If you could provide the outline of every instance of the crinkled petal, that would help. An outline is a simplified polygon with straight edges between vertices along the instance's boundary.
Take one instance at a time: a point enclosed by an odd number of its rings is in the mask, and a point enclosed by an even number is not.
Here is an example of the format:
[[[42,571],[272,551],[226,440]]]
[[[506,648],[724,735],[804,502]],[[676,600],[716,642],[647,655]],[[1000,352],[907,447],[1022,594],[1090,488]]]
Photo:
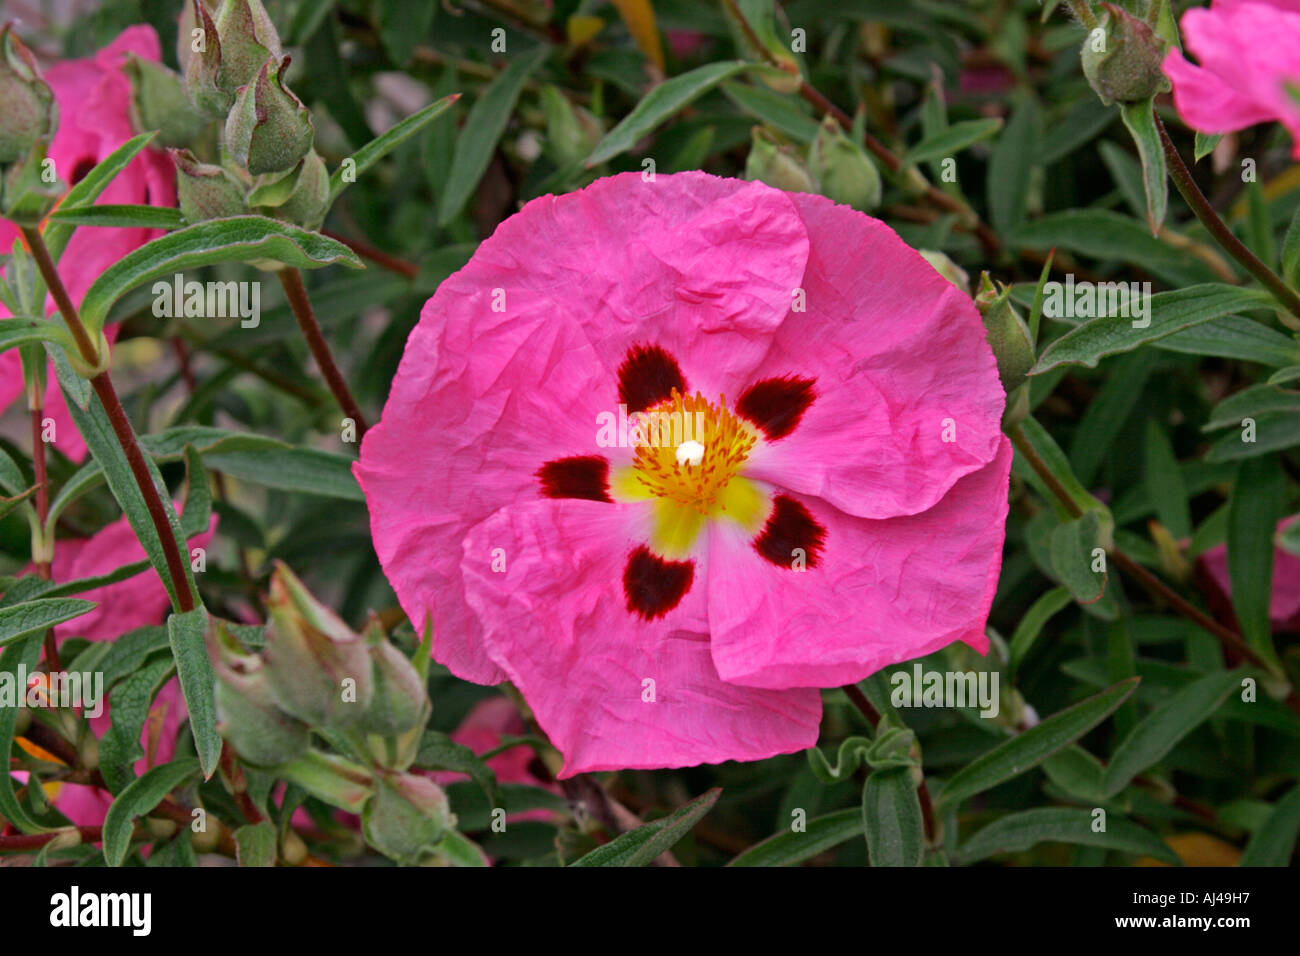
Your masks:
[[[849,514],[877,519],[920,512],[932,506],[964,475],[981,469],[998,453],[1005,396],[980,318],[970,299],[954,288],[885,224],[815,195],[793,194],[810,236],[811,251],[802,284],[807,296],[807,312],[791,312],[779,328],[755,377],[802,376],[813,378],[816,398],[789,436],[759,445],[744,473],[798,493],[818,496]]]
[[[628,614],[621,573],[644,525],[637,507],[579,500],[543,500],[506,507],[473,529],[465,541],[463,569],[468,600],[485,625],[484,640],[492,657],[523,694],[545,732],[566,757],[562,776],[605,769],[677,767],[734,760],[753,760],[807,748],[816,742],[821,706],[816,690],[771,691],[740,687],[721,680],[711,660],[705,615],[706,569],[696,566],[694,582],[681,603],[660,618],[645,622]],[[507,570],[492,571],[492,553],[503,548]]]
[[[815,563],[801,571],[773,566],[734,526],[714,525],[709,542],[708,608],[714,661],[722,678],[731,683],[770,688],[833,686],[856,682],[887,665],[925,655],[958,639],[986,653],[985,625],[1001,566],[1012,449],[1004,437],[994,460],[982,469],[961,478],[933,508],[915,515],[879,520],[855,518],[811,497],[802,501],[825,531],[825,544]]]

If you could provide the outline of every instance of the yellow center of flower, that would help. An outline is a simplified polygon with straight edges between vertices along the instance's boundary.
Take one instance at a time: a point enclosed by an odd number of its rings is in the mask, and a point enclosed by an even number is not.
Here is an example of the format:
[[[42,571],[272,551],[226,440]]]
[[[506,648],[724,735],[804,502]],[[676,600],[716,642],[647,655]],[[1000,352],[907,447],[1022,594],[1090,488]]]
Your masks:
[[[664,558],[675,559],[687,555],[706,520],[725,517],[755,532],[766,514],[767,498],[755,484],[739,475],[745,463],[760,438],[757,428],[728,409],[723,395],[715,405],[699,393],[683,396],[674,389],[670,398],[642,413],[635,432],[635,451],[633,465],[615,470],[610,489],[618,500],[653,501],[652,549]]]

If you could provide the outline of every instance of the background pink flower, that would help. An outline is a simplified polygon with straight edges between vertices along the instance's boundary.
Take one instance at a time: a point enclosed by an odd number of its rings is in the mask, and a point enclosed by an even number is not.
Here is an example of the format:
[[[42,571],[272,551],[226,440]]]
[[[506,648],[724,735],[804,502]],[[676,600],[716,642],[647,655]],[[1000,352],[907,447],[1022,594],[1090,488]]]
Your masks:
[[[151,27],[139,25],[126,28],[111,44],[90,58],[56,63],[43,73],[59,107],[59,126],[47,153],[54,161],[60,180],[71,187],[100,161],[134,135],[129,116],[131,85],[122,68],[129,51],[154,62],[160,59],[159,40]],[[82,227],[75,232],[60,261],[59,273],[74,303],[78,303],[98,275],[122,257],[162,233],[151,229]],[[97,203],[175,206],[175,169],[163,151],[146,148],[103,191]],[[45,414],[56,421],[57,448],[75,462],[84,459],[86,448],[70,417],[51,366],[44,401]],[[0,354],[0,409],[23,397],[24,384],[18,351],[10,350]],[[0,220],[0,249],[7,253],[20,234],[8,220]],[[116,325],[104,330],[111,343],[116,333]],[[54,312],[53,299],[48,299],[47,311]],[[10,314],[0,304],[0,317]]]
[[[1270,611],[1270,619],[1275,630],[1300,631],[1300,557],[1280,548],[1275,548]],[[1198,565],[1216,611],[1225,616],[1232,616],[1232,592],[1226,545],[1221,545],[1207,551],[1202,555]],[[1278,532],[1295,522],[1300,521],[1300,517],[1290,517],[1277,525]]]
[[[367,433],[356,472],[368,499],[376,552],[410,619],[434,618],[435,656],[459,676],[482,683],[514,681],[566,761],[563,773],[755,759],[811,746],[818,732],[821,687],[842,684],[961,639],[984,651],[984,626],[1000,566],[1011,452],[999,428],[1005,397],[975,307],[882,223],[821,198],[692,172],[644,182],[637,173],[609,177],[575,194],[537,199],[501,226],[427,304],[409,340],[381,422]],[[636,449],[606,446],[597,433],[602,414],[665,407],[693,393],[710,402],[709,465],[688,475],[709,501],[700,519],[665,491],[646,492],[649,468]],[[666,449],[660,462],[670,473],[684,446]]]
[[[1190,127],[1204,133],[1226,133],[1269,120],[1283,123],[1293,137],[1293,157],[1300,159],[1300,0],[1215,0],[1209,9],[1193,8],[1183,16],[1180,25],[1184,43],[1201,65],[1192,65],[1176,47],[1170,49],[1162,68],[1173,84],[1174,103],[1180,115]]]

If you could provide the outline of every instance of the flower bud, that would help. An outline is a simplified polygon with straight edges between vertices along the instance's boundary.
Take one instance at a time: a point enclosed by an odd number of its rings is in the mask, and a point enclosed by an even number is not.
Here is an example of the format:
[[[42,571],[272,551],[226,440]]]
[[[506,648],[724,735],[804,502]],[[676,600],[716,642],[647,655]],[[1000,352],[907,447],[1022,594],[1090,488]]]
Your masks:
[[[308,111],[297,97],[283,85],[283,74],[291,59],[286,56],[279,64],[273,59],[267,59],[254,79],[239,90],[225,126],[226,145],[235,161],[254,175],[288,171],[298,164],[312,147],[314,132]]]
[[[190,21],[186,30],[184,20],[178,41],[182,66],[190,99],[201,112],[212,119],[225,117],[233,101],[234,91],[226,92],[221,85],[222,49],[217,27],[202,0],[192,0],[186,21]]]
[[[272,213],[277,218],[288,221],[313,231],[320,227],[330,206],[330,177],[323,161],[315,151],[311,150],[304,158],[297,171],[296,182],[290,196]]]
[[[220,45],[220,68],[218,84],[223,91],[232,96],[256,77],[268,58],[278,61],[282,54],[278,35],[272,22],[260,0],[223,0],[215,22]]]
[[[373,693],[370,706],[361,720],[360,728],[368,733],[385,736],[404,734],[428,717],[429,703],[426,688],[412,662],[387,640],[377,619],[373,617],[364,634],[372,666]]]
[[[1000,292],[994,286],[988,275],[985,271],[980,277],[980,287],[974,301],[982,317],[988,342],[997,361],[999,373],[1004,390],[1009,394],[1026,382],[1028,372],[1036,360],[1028,328],[1010,301],[1010,287],[1004,286]]]
[[[752,132],[751,150],[746,162],[744,178],[751,181],[761,181],[775,188],[796,192],[815,192],[816,188],[809,172],[796,156],[790,147],[780,145],[762,126],[754,126]]]
[[[862,147],[848,137],[835,119],[828,114],[823,121],[809,151],[809,169],[823,196],[862,212],[868,212],[879,205],[882,189],[880,176],[875,166]]]
[[[212,657],[217,678],[215,698],[219,731],[245,762],[257,766],[274,766],[288,762],[305,752],[309,743],[309,729],[307,725],[286,714],[275,706],[262,660],[257,656],[240,653],[230,646],[234,643],[221,623],[217,623],[215,630],[209,633],[209,653]]]
[[[247,210],[244,187],[222,167],[201,162],[187,149],[170,149],[170,153],[177,168],[177,193],[179,206],[184,217],[191,224],[213,219],[245,214]]]
[[[132,123],[137,131],[159,130],[158,142],[165,146],[182,146],[193,142],[202,132],[205,121],[191,102],[181,77],[164,66],[130,53],[124,68],[132,87],[130,110]]]
[[[1100,25],[1089,33],[1080,52],[1083,74],[1105,104],[1135,102],[1145,100],[1171,88],[1160,67],[1169,45],[1145,23],[1114,4],[1102,3],[1103,12]]]
[[[404,863],[418,862],[422,852],[439,842],[455,821],[443,791],[426,777],[404,773],[380,776],[374,793],[368,801],[362,815],[363,834],[369,844],[391,858]]]
[[[970,295],[969,275],[949,257],[941,251],[918,249],[919,253],[940,275],[965,294]]]
[[[31,53],[12,31],[10,23],[0,28],[0,164],[7,164],[27,155],[39,141],[49,142],[57,126],[57,109],[51,89],[43,80]]]
[[[315,600],[286,566],[277,562],[271,581],[271,589],[267,604],[270,618],[263,657],[268,683],[275,703],[281,709],[314,727],[346,727],[361,719],[370,705],[373,684],[371,663],[363,640],[329,609]]]

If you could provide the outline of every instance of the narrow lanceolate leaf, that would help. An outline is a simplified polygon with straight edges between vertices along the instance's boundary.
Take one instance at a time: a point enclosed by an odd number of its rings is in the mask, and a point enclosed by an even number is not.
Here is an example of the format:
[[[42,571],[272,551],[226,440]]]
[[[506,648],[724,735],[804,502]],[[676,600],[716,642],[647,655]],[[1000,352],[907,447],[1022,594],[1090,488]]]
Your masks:
[[[1167,433],[1155,419],[1148,419],[1146,432],[1144,480],[1150,499],[1155,505],[1157,516],[1176,540],[1190,535],[1192,529],[1187,490],[1175,453]]]
[[[191,758],[181,758],[170,763],[152,768],[121,791],[108,809],[103,826],[103,853],[109,866],[121,866],[128,853],[135,819],[150,812],[173,790],[185,783],[199,772],[199,763]]]
[[[101,161],[75,185],[71,188],[60,204],[60,210],[67,212],[93,205],[95,201],[113,180],[155,136],[156,132],[144,132],[132,138],[120,146]],[[67,222],[51,221],[43,235],[52,258],[58,260],[76,228],[74,224]]]
[[[0,646],[33,634],[42,633],[49,627],[71,620],[92,610],[97,606],[96,602],[73,598],[39,598],[0,608]]]
[[[1151,296],[1146,304],[1150,312],[1144,316],[1106,316],[1093,319],[1069,331],[1046,348],[1030,373],[1036,376],[1061,365],[1080,364],[1093,368],[1103,356],[1127,352],[1176,332],[1240,311],[1269,307],[1272,300],[1267,292],[1214,283],[1208,283]]]
[[[1227,557],[1233,604],[1242,634],[1248,644],[1270,662],[1276,659],[1271,636],[1270,607],[1274,569],[1274,535],[1276,526],[1285,513],[1285,476],[1277,457],[1263,456],[1246,459],[1239,467],[1229,504],[1227,535]]]
[[[862,815],[870,862],[873,867],[920,866],[924,851],[924,832],[921,808],[911,769],[906,767],[895,767],[873,772],[867,779],[862,795]]]
[[[962,150],[995,134],[1002,128],[1002,121],[998,118],[963,121],[951,125],[933,135],[927,137],[903,157],[905,164],[916,164],[930,160],[951,157]]]
[[[453,771],[467,774],[480,788],[492,807],[505,806],[495,772],[470,748],[455,742],[445,732],[427,731],[422,738],[415,764],[419,768]]]
[[[1168,184],[1164,150],[1155,124],[1154,99],[1149,99],[1134,103],[1121,104],[1121,116],[1137,147],[1141,163],[1143,184],[1145,193],[1147,221],[1153,235],[1157,235],[1166,215],[1168,195]]]
[[[1278,802],[1261,827],[1254,832],[1239,862],[1240,866],[1257,866],[1286,867],[1290,862],[1300,830],[1300,785],[1292,787]]]
[[[458,137],[448,178],[439,201],[438,225],[445,225],[455,218],[473,193],[487,168],[523,86],[529,77],[547,58],[551,48],[544,43],[514,58],[510,65],[482,92],[467,116],[466,122]]]
[[[171,615],[167,622],[168,635],[189,717],[190,725],[205,779],[210,778],[217,768],[222,742],[216,728],[215,687],[215,676],[204,640],[208,620],[206,610],[201,606],[191,611]]]
[[[102,471],[109,487],[168,592],[174,608],[180,606],[159,535],[133,474],[98,396],[92,396],[88,409],[81,409],[69,394],[67,405],[75,425]],[[153,462],[146,456],[151,478],[158,493],[173,537],[179,542],[184,540],[167,487]],[[187,586],[193,593],[194,584],[188,561],[182,561]]]
[[[805,830],[777,834],[749,848],[733,859],[727,866],[744,867],[774,867],[796,865],[864,833],[864,820],[860,808],[853,807],[807,821]]]
[[[1203,426],[1204,432],[1229,427],[1241,427],[1244,418],[1255,418],[1266,413],[1286,412],[1300,414],[1300,392],[1285,390],[1265,383],[1244,389],[1219,402],[1210,412],[1210,421]]]
[[[1009,646],[1010,668],[1013,675],[1025,657],[1048,620],[1070,603],[1072,596],[1068,588],[1057,587],[1041,595],[1026,612],[1014,631]]]
[[[1203,158],[1212,152],[1222,138],[1222,134],[1208,134],[1197,132],[1195,136],[1194,151],[1194,159],[1197,163]]]
[[[576,867],[602,866],[635,867],[648,865],[682,839],[713,807],[721,793],[720,788],[714,788],[676,810],[673,814],[623,834],[610,842],[592,851],[569,865]]]
[[[185,220],[178,209],[167,207],[124,204],[104,204],[70,209],[60,208],[49,216],[51,222],[64,223],[73,225],[97,227],[179,229],[185,226]]]
[[[181,518],[182,532],[186,539],[206,531],[210,525],[212,508],[212,495],[206,469],[198,452],[192,445],[187,445],[184,451],[188,488]]]
[[[90,287],[82,303],[81,319],[92,330],[99,330],[113,303],[130,289],[154,279],[223,262],[245,262],[258,259],[269,260],[297,268],[316,268],[335,263],[361,269],[362,263],[351,250],[339,242],[281,221],[258,216],[237,216],[203,222],[162,236],[131,252],[106,270]]]
[[[1300,414],[1289,411],[1265,412],[1237,423],[1237,427],[1220,438],[1209,448],[1204,457],[1205,463],[1222,463],[1256,458],[1300,444]]]
[[[69,350],[75,348],[75,344],[66,328],[60,324],[46,320],[28,317],[0,318],[0,352],[25,345],[48,342]]]
[[[1282,275],[1292,287],[1300,287],[1300,208],[1298,208],[1292,219],[1284,238],[1281,255]]]
[[[422,130],[459,99],[460,94],[453,94],[442,98],[397,123],[385,132],[358,150],[331,175],[330,182],[330,197],[332,201],[363,173],[384,156]]]
[[[1030,769],[1078,739],[1103,721],[1131,695],[1136,688],[1139,679],[1135,677],[1121,682],[1052,716],[977,758],[950,778],[938,798],[938,805],[954,805],[971,796],[989,789]]]
[[[649,92],[626,117],[601,140],[586,161],[588,169],[598,165],[629,149],[639,140],[679,110],[724,80],[742,71],[750,65],[743,61],[726,61],[705,65],[665,81]]]
[[[957,854],[963,864],[970,864],[999,853],[1025,851],[1042,842],[1055,842],[1097,847],[1140,856],[1148,856],[1173,865],[1179,865],[1179,859],[1170,847],[1149,831],[1114,813],[1108,813],[1104,819],[1095,816],[1092,810],[1080,808],[1038,808],[1005,816],[980,830],[963,845]]]
[[[1226,316],[1170,335],[1152,344],[1163,350],[1196,355],[1238,359],[1253,362],[1273,368],[1280,368],[1300,363],[1300,342],[1261,323],[1237,316]]]
[[[1133,778],[1159,761],[1183,738],[1215,711],[1233,689],[1240,684],[1241,674],[1237,672],[1216,672],[1199,679],[1181,689],[1140,721],[1118,745],[1105,772],[1103,787],[1107,796],[1113,796],[1123,790]]]
[[[1012,113],[1009,122],[995,143],[988,167],[986,185],[991,222],[996,231],[1004,233],[1016,227],[1025,218],[1031,179],[1031,171],[1040,153],[1043,126],[1041,105],[1032,94],[1026,94]]]

